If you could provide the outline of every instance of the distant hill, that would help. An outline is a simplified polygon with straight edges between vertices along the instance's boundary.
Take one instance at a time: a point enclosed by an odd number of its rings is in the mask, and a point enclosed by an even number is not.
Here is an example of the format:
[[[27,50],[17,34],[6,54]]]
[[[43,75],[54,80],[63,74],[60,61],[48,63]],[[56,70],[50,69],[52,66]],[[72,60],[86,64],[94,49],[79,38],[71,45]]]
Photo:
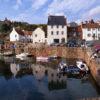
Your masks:
[[[0,35],[5,35],[3,36],[7,35],[11,32],[13,27],[16,27],[14,28],[18,27],[23,30],[32,31],[38,27],[42,27],[42,29],[46,32],[47,25],[45,24],[30,24],[26,22],[23,22],[11,21],[6,18],[5,19],[4,21],[0,21]]]

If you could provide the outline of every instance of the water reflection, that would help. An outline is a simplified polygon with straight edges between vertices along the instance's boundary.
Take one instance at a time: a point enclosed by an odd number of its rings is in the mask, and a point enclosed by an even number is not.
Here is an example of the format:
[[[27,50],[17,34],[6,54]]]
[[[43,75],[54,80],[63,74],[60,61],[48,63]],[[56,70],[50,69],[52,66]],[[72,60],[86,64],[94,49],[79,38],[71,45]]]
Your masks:
[[[0,98],[1,98],[0,100],[7,100],[8,97],[9,99],[10,100],[35,100],[33,99],[38,100],[73,100],[82,99],[80,98],[94,97],[99,96],[99,95],[94,86],[92,86],[90,79],[91,76],[87,76],[87,77],[80,79],[79,77],[78,79],[71,77],[69,78],[67,75],[63,74],[58,74],[57,69],[57,65],[59,62],[60,61],[56,61],[45,63],[41,63],[25,61],[21,62],[18,61],[13,59],[11,62],[6,59],[6,61],[2,60],[1,62],[0,60]],[[11,94],[13,95],[9,95],[9,93]]]
[[[31,65],[33,74],[37,80],[41,81],[45,76],[45,67],[41,65],[36,64],[32,64],[32,67]]]

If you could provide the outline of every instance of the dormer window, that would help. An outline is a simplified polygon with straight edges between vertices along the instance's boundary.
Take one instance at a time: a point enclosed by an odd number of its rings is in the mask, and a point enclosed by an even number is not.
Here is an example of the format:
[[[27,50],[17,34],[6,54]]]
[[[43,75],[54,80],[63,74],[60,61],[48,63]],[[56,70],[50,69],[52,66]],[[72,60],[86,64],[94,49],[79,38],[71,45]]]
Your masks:
[[[59,28],[58,24],[57,27],[58,28]]]

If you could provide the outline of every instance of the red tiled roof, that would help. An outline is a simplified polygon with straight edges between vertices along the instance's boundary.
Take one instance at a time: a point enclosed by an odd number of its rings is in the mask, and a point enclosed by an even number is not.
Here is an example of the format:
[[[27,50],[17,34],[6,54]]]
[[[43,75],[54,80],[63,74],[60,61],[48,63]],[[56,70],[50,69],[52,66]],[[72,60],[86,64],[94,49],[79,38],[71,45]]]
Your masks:
[[[16,32],[20,35],[24,36],[24,32],[20,29],[15,29]]]
[[[23,36],[26,35],[32,35],[32,31],[27,31],[19,29],[16,28],[15,30],[18,34]]]
[[[80,24],[78,27],[78,32],[82,32],[82,29]]]
[[[32,31],[23,31],[24,33],[24,35],[32,35]]]
[[[97,23],[83,23],[82,26],[84,28],[100,28],[100,25]]]

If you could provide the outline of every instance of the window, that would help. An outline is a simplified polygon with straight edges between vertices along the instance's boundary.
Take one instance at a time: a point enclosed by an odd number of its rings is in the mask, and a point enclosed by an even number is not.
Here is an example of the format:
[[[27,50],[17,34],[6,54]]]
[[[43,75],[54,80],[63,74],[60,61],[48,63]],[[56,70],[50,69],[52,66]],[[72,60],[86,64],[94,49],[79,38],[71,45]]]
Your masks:
[[[64,32],[64,31],[62,31],[61,33],[63,36]]]
[[[17,37],[17,35],[14,36]]]
[[[100,33],[99,32],[98,37],[100,37]]]
[[[51,31],[51,35],[53,35],[53,31]]]
[[[92,37],[91,36],[90,32],[89,34],[87,34],[88,37]]]
[[[57,36],[59,33],[59,31],[57,31]]]
[[[95,30],[95,28],[92,29]]]
[[[91,29],[89,28],[86,30],[91,31]]]
[[[53,39],[54,43],[59,43],[59,39],[54,39],[54,41]]]
[[[98,28],[98,31],[100,31],[100,28]]]
[[[64,25],[62,25],[62,28],[64,28]]]
[[[98,37],[100,40],[100,34],[99,32]]]
[[[61,41],[63,43],[65,43],[65,38],[62,38]]]
[[[95,38],[96,36],[94,33],[92,37]]]
[[[35,37],[37,37],[37,34],[35,34]]]

